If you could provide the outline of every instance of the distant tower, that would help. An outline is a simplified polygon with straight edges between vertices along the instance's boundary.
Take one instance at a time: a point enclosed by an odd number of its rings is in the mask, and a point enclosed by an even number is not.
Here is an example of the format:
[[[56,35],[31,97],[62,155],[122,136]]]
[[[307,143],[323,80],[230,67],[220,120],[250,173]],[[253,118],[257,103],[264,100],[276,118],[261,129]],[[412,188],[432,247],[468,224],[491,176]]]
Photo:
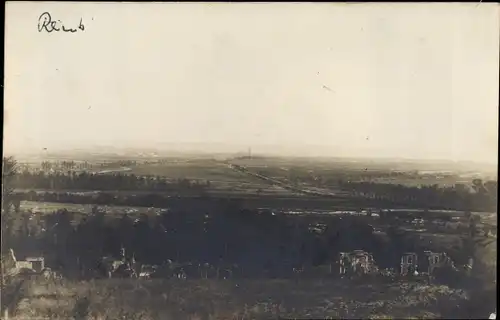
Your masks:
[[[248,157],[250,160],[251,156],[251,148],[249,148],[248,151]]]

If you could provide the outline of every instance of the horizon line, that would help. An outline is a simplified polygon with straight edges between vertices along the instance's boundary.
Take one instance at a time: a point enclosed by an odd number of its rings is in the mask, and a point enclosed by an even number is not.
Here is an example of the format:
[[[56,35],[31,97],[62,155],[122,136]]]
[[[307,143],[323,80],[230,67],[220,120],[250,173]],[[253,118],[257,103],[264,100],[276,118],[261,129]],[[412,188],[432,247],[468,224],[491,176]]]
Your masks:
[[[211,154],[216,155],[225,154],[237,156],[248,156],[248,150],[223,151],[209,150],[201,150],[191,149],[181,150],[174,148],[166,149],[168,148],[142,147],[121,147],[100,145],[93,147],[78,147],[71,149],[42,150],[8,152],[10,153],[3,156],[39,156],[41,157],[54,155],[72,153],[95,153],[103,155],[109,155],[124,152],[128,153],[132,152],[137,153],[155,153],[172,152],[178,154],[203,155]],[[264,152],[256,152],[252,149],[252,157],[296,158],[301,158],[312,159],[317,158],[324,159],[379,160],[397,161],[408,162],[443,162],[459,164],[460,163],[466,163],[491,166],[492,165],[498,165],[498,160],[494,161],[489,161],[461,160],[441,158],[419,158],[400,156],[386,156],[364,155],[353,156],[344,154],[334,155],[311,155],[306,152],[302,155],[298,154],[301,152],[274,152],[270,151]],[[168,157],[168,155],[161,154],[157,157]],[[105,149],[111,149],[106,151],[94,149]],[[181,143],[171,143],[174,144],[183,144]],[[195,144],[203,144],[201,143],[192,143]]]

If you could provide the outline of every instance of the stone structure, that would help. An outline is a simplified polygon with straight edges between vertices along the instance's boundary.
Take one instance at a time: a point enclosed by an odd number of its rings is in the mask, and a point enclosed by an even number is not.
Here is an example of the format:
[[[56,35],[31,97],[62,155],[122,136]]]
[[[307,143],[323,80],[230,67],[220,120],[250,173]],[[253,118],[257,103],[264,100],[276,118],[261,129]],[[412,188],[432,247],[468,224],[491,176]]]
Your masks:
[[[135,255],[133,254],[131,258],[127,260],[125,249],[122,247],[120,250],[120,255],[121,259],[117,260],[111,257],[103,257],[101,260],[101,265],[109,278],[113,277],[114,274],[124,277],[137,277],[137,271],[136,273],[137,264],[135,260]]]
[[[431,275],[435,272],[436,268],[439,268],[447,266],[457,270],[453,262],[449,256],[445,253],[438,253],[430,251],[423,251],[424,258],[419,261],[417,253],[412,252],[404,253],[401,259],[401,267],[400,271],[401,275],[405,275],[410,274],[418,275],[420,273]]]
[[[416,253],[412,252],[406,252],[408,253],[404,253],[402,257],[401,256],[400,270],[401,275],[414,274],[417,272],[418,266],[418,257]]]
[[[454,265],[450,257],[448,257],[446,253],[438,253],[430,251],[424,251],[424,256],[425,254],[426,259],[423,260],[423,265],[421,270],[428,273],[429,275],[433,274],[433,273],[435,269],[440,267],[449,266],[454,267]]]
[[[339,260],[339,272],[341,275],[350,274],[355,274],[359,275],[363,274],[367,274],[377,269],[372,255],[365,251],[361,250],[355,250],[347,253],[344,252],[340,253]]]
[[[9,250],[10,257],[13,263],[14,267],[14,269],[18,271],[23,270],[29,270],[34,272],[41,273],[45,268],[44,258],[42,257],[29,257],[24,260],[17,260],[14,253],[13,249]]]

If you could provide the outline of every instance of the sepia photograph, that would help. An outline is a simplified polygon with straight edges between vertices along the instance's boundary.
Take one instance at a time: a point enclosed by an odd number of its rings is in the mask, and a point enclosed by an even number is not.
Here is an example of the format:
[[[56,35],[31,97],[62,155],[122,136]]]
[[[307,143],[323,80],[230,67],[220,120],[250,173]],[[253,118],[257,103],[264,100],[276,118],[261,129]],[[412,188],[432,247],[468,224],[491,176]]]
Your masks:
[[[6,1],[5,6],[1,226],[1,320],[69,319],[85,320],[414,319],[496,319],[497,291],[497,232],[500,5],[493,3],[152,2],[94,2]]]

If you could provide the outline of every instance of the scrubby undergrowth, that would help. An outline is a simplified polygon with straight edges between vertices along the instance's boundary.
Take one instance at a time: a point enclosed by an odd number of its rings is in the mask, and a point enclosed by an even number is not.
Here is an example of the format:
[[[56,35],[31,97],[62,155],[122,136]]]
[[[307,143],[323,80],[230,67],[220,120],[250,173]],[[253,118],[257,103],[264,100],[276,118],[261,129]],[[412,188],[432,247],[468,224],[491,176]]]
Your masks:
[[[356,284],[343,280],[305,281],[298,282],[283,280],[201,281],[169,281],[155,280],[144,281],[116,279],[83,282],[61,281],[57,282],[34,282],[27,284],[25,298],[19,303],[16,318],[48,317],[52,319],[236,319],[287,318],[440,318],[458,317],[452,312],[461,304],[467,302],[468,296],[464,291],[453,289],[445,286],[403,282],[382,285]]]

